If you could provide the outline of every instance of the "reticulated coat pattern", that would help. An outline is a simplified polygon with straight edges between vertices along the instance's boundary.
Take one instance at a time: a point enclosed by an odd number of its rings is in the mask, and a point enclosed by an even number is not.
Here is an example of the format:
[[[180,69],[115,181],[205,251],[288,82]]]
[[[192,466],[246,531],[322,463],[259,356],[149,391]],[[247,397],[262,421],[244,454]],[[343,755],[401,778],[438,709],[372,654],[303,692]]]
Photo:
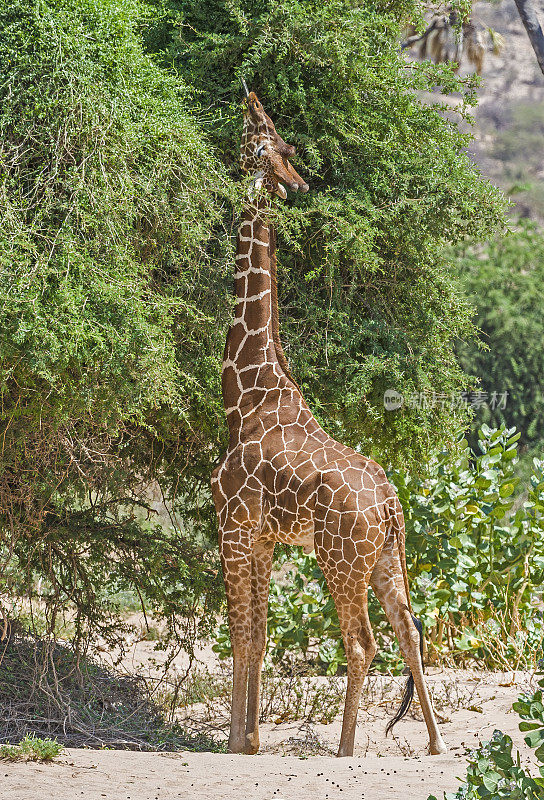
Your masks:
[[[254,93],[247,97],[241,151],[242,168],[254,177],[250,195],[239,226],[236,257],[234,318],[227,337],[222,370],[223,397],[229,432],[229,449],[212,476],[212,489],[219,522],[219,543],[227,597],[234,664],[230,752],[256,753],[260,744],[258,731],[260,676],[266,645],[266,624],[270,574],[275,542],[304,546],[307,551],[314,549],[337,608],[348,664],[348,681],[339,755],[352,755],[361,687],[377,648],[366,611],[369,584],[376,593],[394,629],[416,685],[429,733],[431,753],[445,752],[425,684],[419,648],[419,636],[412,619],[405,564],[403,515],[401,505],[383,469],[376,463],[330,437],[318,424],[289,371],[278,334],[275,239],[268,223],[271,193],[286,197],[284,182],[293,190],[307,191],[308,187],[287,160],[295,151],[280,138]]]

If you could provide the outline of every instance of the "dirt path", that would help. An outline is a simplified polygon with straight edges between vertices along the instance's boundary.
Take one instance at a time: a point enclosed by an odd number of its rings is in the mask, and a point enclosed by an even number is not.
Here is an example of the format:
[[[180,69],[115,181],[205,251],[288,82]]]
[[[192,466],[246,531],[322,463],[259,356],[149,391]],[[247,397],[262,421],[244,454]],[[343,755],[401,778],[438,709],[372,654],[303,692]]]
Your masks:
[[[490,736],[496,727],[510,734],[518,747],[524,747],[518,728],[518,716],[511,711],[511,704],[526,686],[525,678],[513,684],[503,675],[475,675],[461,673],[433,676],[432,681],[454,680],[458,707],[450,713],[443,712],[442,732],[450,749],[447,755],[431,757],[425,754],[426,738],[423,723],[417,719],[405,719],[397,728],[399,736],[396,741],[384,738],[384,724],[387,713],[382,707],[362,710],[355,757],[339,760],[329,756],[306,756],[282,755],[315,740],[321,748],[334,748],[338,740],[340,719],[329,725],[267,724],[262,727],[262,754],[253,757],[206,753],[139,753],[124,751],[67,750],[56,764],[43,765],[0,762],[0,799],[6,800],[103,800],[173,800],[178,797],[196,800],[374,800],[426,800],[430,793],[442,800],[443,791],[453,791],[458,785],[457,776],[464,776],[466,767],[465,752]]]

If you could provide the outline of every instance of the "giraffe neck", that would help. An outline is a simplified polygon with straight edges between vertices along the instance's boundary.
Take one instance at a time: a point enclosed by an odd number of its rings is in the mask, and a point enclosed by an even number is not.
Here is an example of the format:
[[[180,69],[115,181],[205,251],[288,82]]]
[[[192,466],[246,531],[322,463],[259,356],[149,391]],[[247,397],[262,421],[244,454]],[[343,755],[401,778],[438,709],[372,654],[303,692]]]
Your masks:
[[[270,242],[269,250],[271,283],[271,302],[272,324],[272,334],[277,360],[286,377],[292,382],[300,394],[302,394],[298,385],[291,373],[289,365],[282,346],[279,329],[279,313],[277,283],[277,266],[276,243],[276,235],[274,229],[270,228],[269,232]]]
[[[241,423],[240,406],[258,405],[272,385],[277,385],[278,375],[282,375],[292,388],[297,387],[290,375],[279,337],[277,298],[275,242],[268,220],[269,201],[265,198],[261,198],[246,206],[239,226],[236,256],[235,289],[236,302],[233,322],[228,332],[223,362],[222,380],[224,401],[229,429],[239,428]]]

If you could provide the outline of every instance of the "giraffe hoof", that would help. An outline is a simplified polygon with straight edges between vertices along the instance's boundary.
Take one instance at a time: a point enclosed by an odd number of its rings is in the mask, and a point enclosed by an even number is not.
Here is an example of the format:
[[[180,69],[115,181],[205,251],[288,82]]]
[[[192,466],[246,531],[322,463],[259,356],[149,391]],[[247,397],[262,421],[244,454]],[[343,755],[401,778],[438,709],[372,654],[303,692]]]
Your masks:
[[[231,742],[230,739],[227,748],[228,753],[235,754],[239,754],[245,752],[244,744],[242,740],[242,742]]]
[[[442,754],[447,753],[447,748],[444,742],[440,738],[440,740],[430,745],[430,755],[438,755]]]
[[[259,749],[260,744],[259,740],[258,735],[254,734],[247,734],[246,737],[245,744],[243,752],[248,755],[253,755],[257,753]]]

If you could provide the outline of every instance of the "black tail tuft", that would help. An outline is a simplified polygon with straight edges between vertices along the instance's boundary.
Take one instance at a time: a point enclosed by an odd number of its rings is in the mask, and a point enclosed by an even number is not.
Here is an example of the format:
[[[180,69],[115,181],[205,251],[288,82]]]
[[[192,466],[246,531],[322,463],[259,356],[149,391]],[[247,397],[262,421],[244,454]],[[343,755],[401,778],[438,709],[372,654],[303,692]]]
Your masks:
[[[386,729],[386,736],[388,735],[397,722],[399,722],[407,713],[411,705],[413,699],[415,686],[412,674],[410,674],[405,689],[400,708],[394,717],[388,722]]]
[[[403,696],[400,708],[392,720],[390,720],[386,728],[386,737],[392,729],[408,712],[413,699],[415,686],[412,674],[410,673]],[[420,644],[420,652],[422,663],[423,665],[423,626],[420,620],[412,615],[413,622],[419,634]]]
[[[424,656],[424,631],[422,622],[412,614],[412,619],[417,630],[420,638],[419,645],[421,659],[423,670],[424,668],[423,658]]]

